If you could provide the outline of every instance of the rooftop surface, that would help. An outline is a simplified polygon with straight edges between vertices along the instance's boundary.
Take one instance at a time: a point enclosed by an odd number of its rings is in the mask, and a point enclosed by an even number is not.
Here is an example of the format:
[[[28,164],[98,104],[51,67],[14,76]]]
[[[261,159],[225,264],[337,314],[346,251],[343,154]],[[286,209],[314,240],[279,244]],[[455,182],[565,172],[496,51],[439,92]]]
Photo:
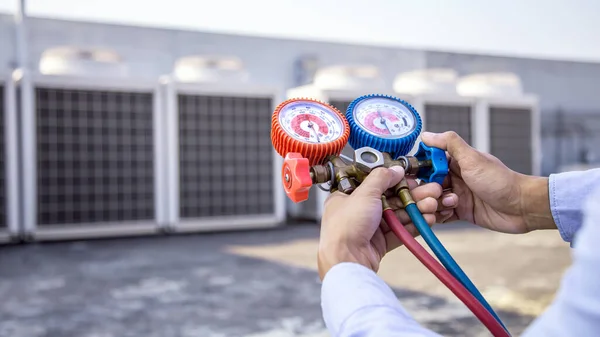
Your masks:
[[[316,271],[317,224],[303,224],[268,230],[174,236],[46,243],[0,247],[0,336],[23,337],[75,336],[79,337],[178,336],[227,337],[231,336],[274,337],[328,337],[322,321],[320,307],[320,284]],[[440,238],[496,309],[514,335],[518,335],[551,301],[563,272],[570,262],[569,248],[555,232],[542,232],[519,236],[499,234],[467,227],[437,231]],[[400,249],[385,257],[379,274],[393,287],[402,305],[422,324],[446,336],[487,336],[485,329],[463,305],[459,302],[405,250]]]

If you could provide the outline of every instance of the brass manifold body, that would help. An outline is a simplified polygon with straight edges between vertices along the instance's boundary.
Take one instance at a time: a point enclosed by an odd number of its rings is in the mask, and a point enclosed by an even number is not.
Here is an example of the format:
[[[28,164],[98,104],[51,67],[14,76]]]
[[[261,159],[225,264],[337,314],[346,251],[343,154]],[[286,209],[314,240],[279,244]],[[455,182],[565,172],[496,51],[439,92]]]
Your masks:
[[[400,166],[404,168],[406,176],[418,177],[419,173],[423,170],[431,169],[432,165],[431,160],[420,161],[415,156],[403,156],[394,160],[388,153],[384,153],[369,147],[363,147],[354,151],[354,158],[352,162],[340,156],[330,156],[325,165],[315,165],[310,168],[310,174],[313,184],[320,184],[329,183],[331,192],[338,190],[346,194],[350,194],[368,175],[373,170],[379,167],[384,167],[389,168],[395,166]],[[402,196],[402,191],[408,192],[408,187],[404,178],[403,181],[395,187],[394,194]]]

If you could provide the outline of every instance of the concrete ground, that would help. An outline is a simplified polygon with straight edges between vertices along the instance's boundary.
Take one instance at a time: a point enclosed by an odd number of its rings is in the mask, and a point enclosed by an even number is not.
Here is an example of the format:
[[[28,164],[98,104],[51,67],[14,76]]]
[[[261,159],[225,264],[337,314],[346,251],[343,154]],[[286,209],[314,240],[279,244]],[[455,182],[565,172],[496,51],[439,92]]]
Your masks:
[[[315,262],[318,226],[311,224],[268,230],[179,236],[137,238],[6,246],[0,247],[0,336],[21,337],[114,337],[142,336],[221,337],[237,336],[260,337],[328,337],[322,321],[319,300],[320,287]],[[446,230],[435,229],[449,250],[503,318],[515,337],[551,302],[564,271],[570,263],[569,249],[556,232],[543,232],[517,236],[494,233],[469,227]],[[400,249],[385,257],[380,274],[394,289],[402,305],[422,324],[446,336],[488,336],[484,328],[463,305],[459,302],[405,250]]]

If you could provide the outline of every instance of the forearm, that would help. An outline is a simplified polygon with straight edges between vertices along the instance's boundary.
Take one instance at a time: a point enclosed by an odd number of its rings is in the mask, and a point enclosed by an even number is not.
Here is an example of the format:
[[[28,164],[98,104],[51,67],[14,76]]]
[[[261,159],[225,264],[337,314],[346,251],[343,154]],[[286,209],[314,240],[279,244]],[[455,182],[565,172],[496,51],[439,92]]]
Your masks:
[[[521,202],[523,215],[527,229],[530,231],[546,229],[557,229],[557,226],[552,215],[550,201],[549,178],[545,177],[521,176],[521,192],[522,198]]]
[[[336,240],[332,242],[326,240],[322,237],[319,246],[317,257],[318,270],[320,279],[323,280],[328,271],[336,265],[342,263],[355,263],[363,266],[371,270],[378,270],[379,266],[379,261],[371,261],[368,257],[361,253],[363,251],[369,249],[365,247],[350,246]]]

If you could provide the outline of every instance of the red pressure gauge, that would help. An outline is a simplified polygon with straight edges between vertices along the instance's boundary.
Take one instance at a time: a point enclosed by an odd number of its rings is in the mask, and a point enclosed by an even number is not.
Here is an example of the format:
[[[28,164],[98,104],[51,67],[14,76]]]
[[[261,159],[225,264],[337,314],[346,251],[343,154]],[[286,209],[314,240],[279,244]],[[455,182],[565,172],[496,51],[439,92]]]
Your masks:
[[[295,202],[306,200],[312,183],[309,170],[311,165],[323,164],[330,155],[339,155],[349,138],[350,128],[344,116],[335,108],[327,104],[313,99],[298,98],[285,101],[276,108],[272,117],[271,132],[272,143],[278,154],[285,158],[282,170],[282,181],[287,195]]]

